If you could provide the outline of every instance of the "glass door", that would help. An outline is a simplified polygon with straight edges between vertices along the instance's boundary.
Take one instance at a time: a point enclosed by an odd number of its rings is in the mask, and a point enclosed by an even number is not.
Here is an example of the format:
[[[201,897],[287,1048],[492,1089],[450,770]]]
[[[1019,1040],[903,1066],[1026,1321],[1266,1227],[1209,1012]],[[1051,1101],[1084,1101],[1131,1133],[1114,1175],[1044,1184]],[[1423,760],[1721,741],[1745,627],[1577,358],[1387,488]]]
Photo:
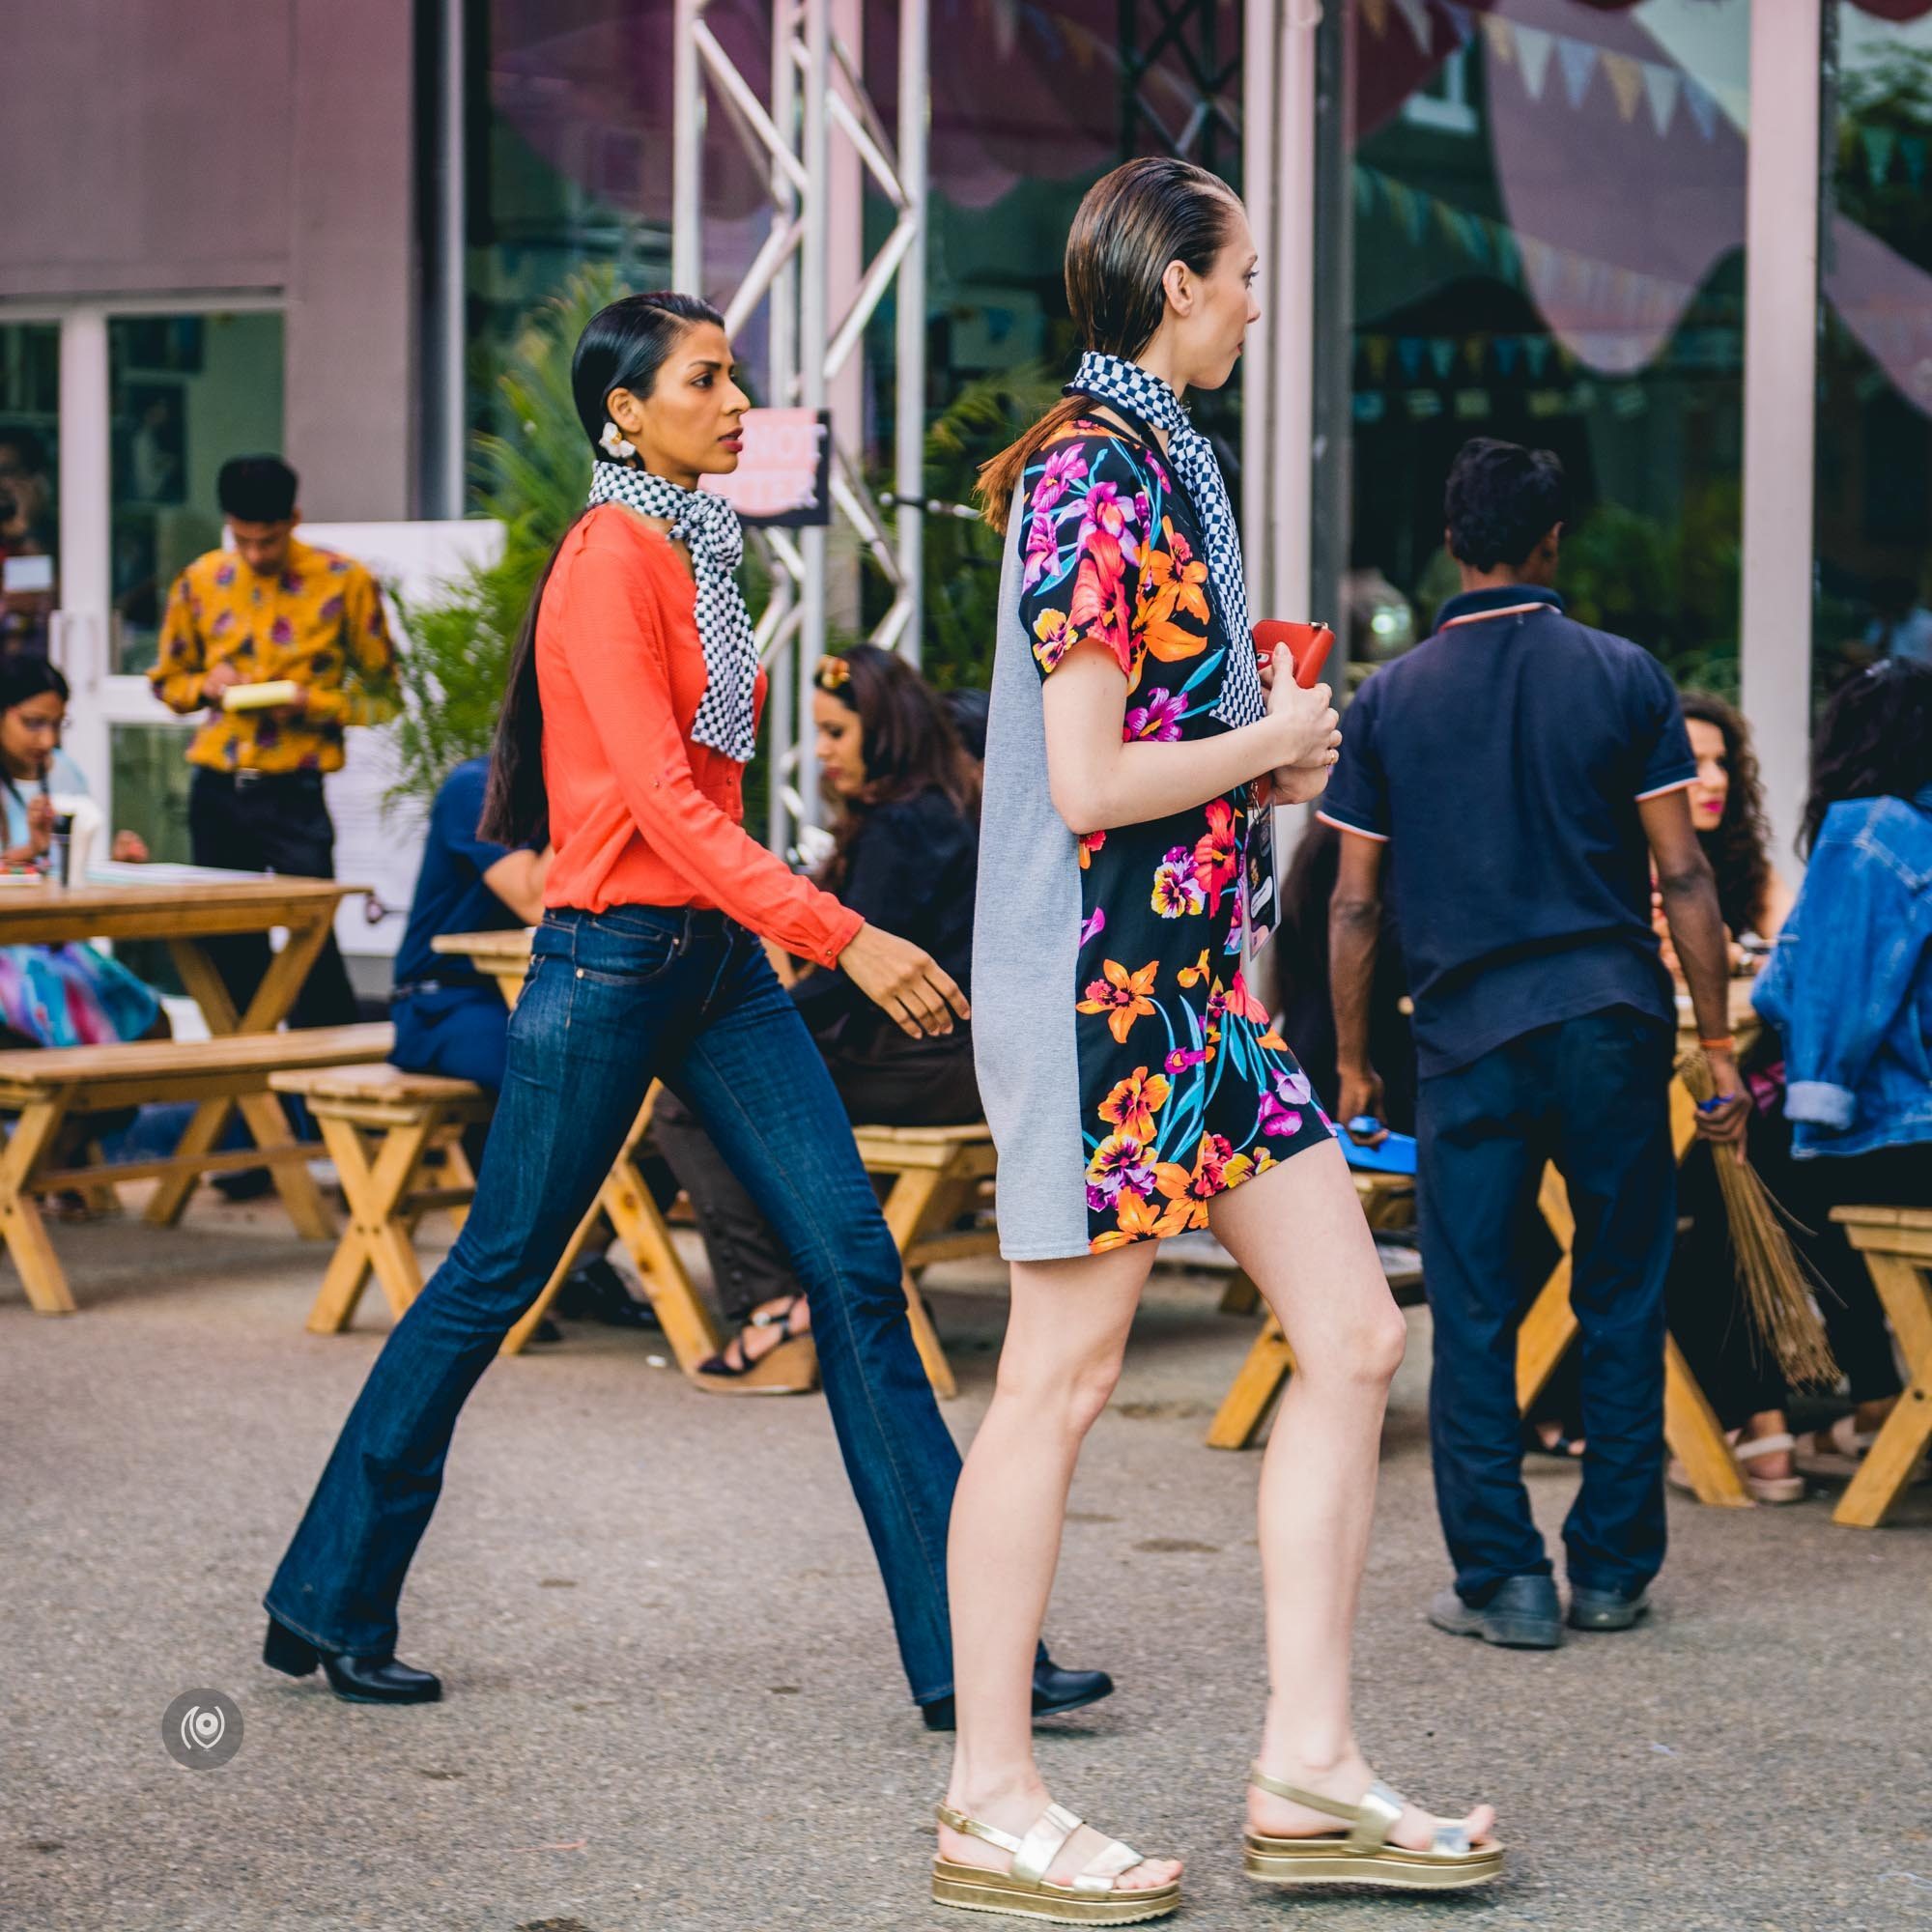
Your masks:
[[[11,334],[41,327],[57,336],[59,521],[46,548],[57,554],[58,596],[45,641],[73,687],[68,748],[114,825],[138,832],[156,860],[187,859],[185,752],[195,723],[165,710],[148,684],[169,587],[186,562],[223,541],[215,480],[222,463],[236,455],[280,452],[283,427],[283,318],[277,310],[184,307],[137,314],[76,308],[55,325],[17,325]],[[0,369],[22,355],[0,328]],[[0,419],[0,470],[6,467],[10,412]]]

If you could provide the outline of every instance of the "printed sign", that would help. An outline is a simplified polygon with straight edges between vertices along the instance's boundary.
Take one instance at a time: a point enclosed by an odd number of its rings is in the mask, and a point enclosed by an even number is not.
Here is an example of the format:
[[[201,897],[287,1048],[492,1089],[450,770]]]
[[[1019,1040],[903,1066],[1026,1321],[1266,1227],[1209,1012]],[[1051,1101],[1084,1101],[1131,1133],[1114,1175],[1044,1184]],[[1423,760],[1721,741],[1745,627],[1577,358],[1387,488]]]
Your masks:
[[[727,475],[704,475],[700,487],[731,501],[747,525],[798,527],[823,526],[830,522],[830,412],[791,408],[753,409],[743,416],[744,444],[737,469]]]

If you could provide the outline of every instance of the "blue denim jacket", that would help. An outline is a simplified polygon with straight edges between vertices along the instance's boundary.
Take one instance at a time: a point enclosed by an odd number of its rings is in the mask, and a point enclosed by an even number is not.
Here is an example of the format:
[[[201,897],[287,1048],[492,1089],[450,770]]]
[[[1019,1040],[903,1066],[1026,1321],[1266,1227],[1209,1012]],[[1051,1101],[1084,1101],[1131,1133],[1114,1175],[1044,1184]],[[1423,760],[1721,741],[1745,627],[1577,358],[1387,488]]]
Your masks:
[[[1784,1044],[1788,1084],[1786,1102],[1797,1155],[1855,1154],[1904,1143],[1932,1141],[1932,784],[1909,802],[1892,797],[1839,802],[1828,810],[1801,892],[1753,995],[1757,1010],[1777,1032]]]

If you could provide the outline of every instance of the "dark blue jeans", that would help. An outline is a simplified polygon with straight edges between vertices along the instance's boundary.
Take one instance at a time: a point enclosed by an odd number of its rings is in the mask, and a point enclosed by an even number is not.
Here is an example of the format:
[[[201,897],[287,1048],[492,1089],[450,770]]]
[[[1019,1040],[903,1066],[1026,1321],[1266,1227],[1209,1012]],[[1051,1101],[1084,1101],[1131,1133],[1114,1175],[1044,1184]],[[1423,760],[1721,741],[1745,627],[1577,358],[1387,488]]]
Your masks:
[[[1580,1489],[1563,1529],[1572,1584],[1632,1592],[1655,1577],[1664,1557],[1663,1288],[1674,1239],[1676,1173],[1667,1114],[1672,1035],[1660,1021],[1620,1007],[1536,1030],[1419,1086],[1418,1151],[1420,1247],[1435,1329],[1430,1421],[1438,1511],[1462,1595],[1481,1605],[1511,1576],[1551,1574],[1523,1483],[1516,1373],[1518,1332],[1528,1290],[1520,1261],[1521,1219],[1534,1209],[1544,1162],[1552,1159],[1565,1179],[1576,1223],[1570,1297],[1579,1324],[1582,1419],[1586,1443]]]
[[[390,1009],[395,1037],[390,1061],[406,1070],[469,1080],[497,1094],[504,1082],[510,1014],[495,984],[456,993],[443,992],[399,1000]]]
[[[471,1212],[453,1250],[389,1336],[367,1379],[265,1601],[274,1617],[326,1649],[355,1655],[386,1655],[396,1644],[398,1596],[441,1488],[444,1462],[459,1410],[509,1328],[531,1304],[605,1178],[655,1075],[694,1110],[784,1240],[809,1298],[829,1409],[882,1573],[913,1697],[923,1703],[952,1691],[945,1565],[949,1517],[960,1462],[910,1337],[899,1259],[822,1057],[753,937],[718,915],[638,907],[548,914],[536,936],[529,977],[509,1023],[507,1070]]]

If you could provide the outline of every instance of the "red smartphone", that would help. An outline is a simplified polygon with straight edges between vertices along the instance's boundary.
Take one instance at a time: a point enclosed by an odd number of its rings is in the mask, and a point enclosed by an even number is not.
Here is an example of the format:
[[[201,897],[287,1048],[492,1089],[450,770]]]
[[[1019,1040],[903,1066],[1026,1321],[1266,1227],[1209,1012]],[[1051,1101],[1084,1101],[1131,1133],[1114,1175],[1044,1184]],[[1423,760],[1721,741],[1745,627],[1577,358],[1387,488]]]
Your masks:
[[[1324,623],[1262,620],[1252,626],[1253,642],[1262,661],[1268,661],[1277,647],[1285,646],[1289,650],[1295,683],[1303,689],[1311,689],[1318,681],[1334,642],[1334,631]]]

